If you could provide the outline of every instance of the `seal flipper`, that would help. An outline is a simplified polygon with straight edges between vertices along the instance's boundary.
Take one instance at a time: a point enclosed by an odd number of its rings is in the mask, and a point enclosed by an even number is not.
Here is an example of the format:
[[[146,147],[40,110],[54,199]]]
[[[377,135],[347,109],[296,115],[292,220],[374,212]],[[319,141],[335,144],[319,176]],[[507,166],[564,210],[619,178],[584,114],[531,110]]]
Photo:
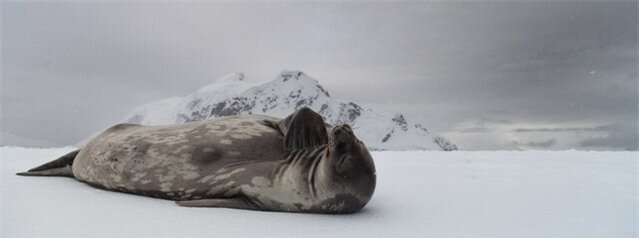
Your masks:
[[[307,107],[305,107],[290,115],[278,123],[280,129],[285,136],[284,141],[284,149],[300,149],[318,146],[327,144],[328,140],[328,134],[326,129],[326,125],[323,120],[322,116]]]
[[[249,200],[245,198],[238,197],[236,198],[226,198],[204,199],[192,200],[176,201],[176,204],[186,207],[218,207],[239,209],[256,210],[256,208]]]
[[[80,151],[80,149],[78,149],[62,156],[57,159],[39,166],[31,169],[26,172],[17,173],[17,175],[30,176],[59,176],[74,177],[72,170],[72,165],[75,158]]]

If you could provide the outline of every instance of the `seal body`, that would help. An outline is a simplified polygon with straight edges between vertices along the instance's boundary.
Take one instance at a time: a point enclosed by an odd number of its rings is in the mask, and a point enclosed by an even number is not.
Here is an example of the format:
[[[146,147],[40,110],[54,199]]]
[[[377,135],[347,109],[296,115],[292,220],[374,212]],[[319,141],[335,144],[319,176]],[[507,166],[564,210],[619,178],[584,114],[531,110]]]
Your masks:
[[[276,211],[324,213],[351,213],[360,210],[371,198],[375,185],[375,171],[372,159],[362,143],[357,140],[348,126],[333,127],[324,123],[321,117],[307,107],[284,119],[254,115],[232,116],[177,125],[153,126],[144,126],[133,124],[119,124],[104,131],[77,152],[58,159],[58,163],[70,168],[73,177],[90,185],[110,190],[174,200],[184,206],[224,207]],[[21,175],[36,175],[49,171],[64,171],[63,166],[46,164]],[[51,172],[47,175],[70,175]]]
[[[276,166],[286,154],[282,146],[283,135],[276,129],[268,126],[264,121],[274,119],[264,116],[233,116],[179,125],[157,126],[143,126],[131,124],[121,124],[109,128],[87,144],[78,154],[73,165],[73,174],[79,180],[108,189],[137,193],[176,200],[193,199],[220,196],[237,196],[238,185],[251,183],[260,168]]]

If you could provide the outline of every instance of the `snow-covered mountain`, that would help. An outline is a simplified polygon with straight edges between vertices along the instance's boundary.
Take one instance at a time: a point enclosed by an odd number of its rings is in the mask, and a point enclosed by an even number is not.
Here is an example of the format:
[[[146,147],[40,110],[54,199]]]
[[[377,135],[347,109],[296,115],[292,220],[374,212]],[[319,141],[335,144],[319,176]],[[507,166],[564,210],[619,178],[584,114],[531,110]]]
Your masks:
[[[339,124],[348,124],[352,126],[357,136],[371,149],[392,150],[456,150],[457,146],[443,137],[433,134],[420,124],[411,123],[400,113],[388,115],[380,113],[352,102],[342,102],[334,100],[326,89],[320,85],[318,81],[300,71],[283,71],[272,81],[258,85],[247,82],[243,73],[233,73],[184,97],[176,97],[153,102],[137,108],[126,117],[125,122],[147,125],[155,125],[183,123],[225,116],[243,114],[260,114],[283,118],[300,108],[306,106],[321,114],[327,122],[334,125]]]

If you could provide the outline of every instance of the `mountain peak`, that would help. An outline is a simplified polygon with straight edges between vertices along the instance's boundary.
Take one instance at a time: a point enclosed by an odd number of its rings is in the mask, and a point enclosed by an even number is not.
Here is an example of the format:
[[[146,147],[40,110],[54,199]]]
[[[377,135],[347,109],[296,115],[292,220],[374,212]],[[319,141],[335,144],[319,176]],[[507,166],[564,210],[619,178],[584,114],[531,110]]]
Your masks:
[[[319,85],[319,82],[314,78],[309,76],[303,72],[299,70],[282,70],[278,75],[275,80],[275,81],[279,83],[290,84],[316,85]]]
[[[217,92],[221,90],[219,89],[223,89],[238,86],[245,83],[245,74],[242,72],[234,72],[223,77],[210,84],[203,87],[196,91],[196,93]]]
[[[428,131],[422,125],[413,123],[407,120],[404,115],[398,112],[394,114],[376,113],[373,109],[363,107],[354,102],[346,101],[339,101],[332,98],[316,79],[299,70],[282,70],[272,81],[261,84],[254,84],[246,80],[244,74],[239,72],[230,74],[184,97],[161,101],[141,107],[130,114],[126,121],[148,125],[155,125],[179,123],[184,123],[231,115],[250,114],[266,115],[283,118],[303,107],[308,107],[322,115],[327,123],[335,125],[340,124],[348,124],[352,126],[355,132],[370,148],[403,150],[415,149],[453,150],[457,147],[449,141]]]
[[[235,72],[224,76],[223,77],[218,79],[213,83],[206,86],[204,87],[208,87],[212,85],[227,84],[231,83],[235,83],[240,82],[245,80],[245,74],[242,72]]]
[[[279,92],[289,94],[293,97],[297,97],[299,95],[306,95],[310,97],[314,97],[316,100],[319,95],[330,97],[330,95],[324,87],[320,85],[319,81],[312,77],[306,74],[300,70],[282,70],[276,77],[275,79],[268,84],[273,89],[269,90],[265,90],[271,93],[275,93]],[[260,89],[261,92],[264,88]]]
[[[298,80],[303,77],[304,78],[309,78],[300,70],[283,70],[279,73],[278,78],[279,80],[280,78],[283,83],[292,79],[294,80]]]

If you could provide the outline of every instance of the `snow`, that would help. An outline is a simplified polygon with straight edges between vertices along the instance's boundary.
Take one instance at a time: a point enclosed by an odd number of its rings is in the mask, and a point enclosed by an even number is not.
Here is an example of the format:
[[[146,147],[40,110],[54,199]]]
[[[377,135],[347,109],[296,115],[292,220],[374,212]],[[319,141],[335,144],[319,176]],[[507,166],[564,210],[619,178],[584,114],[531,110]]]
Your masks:
[[[177,109],[180,104],[183,100],[181,97],[173,97],[149,103],[134,109],[134,111],[147,115],[144,117],[131,118],[135,115],[128,116],[131,120],[132,123],[147,124],[151,124],[157,121],[163,122],[162,124],[171,124],[169,123],[163,123],[174,121],[175,114],[177,114]]]
[[[373,152],[378,174],[378,186],[372,200],[360,213],[349,215],[322,215],[263,212],[215,208],[182,208],[170,201],[100,190],[69,178],[55,177],[21,177],[13,174],[49,161],[74,148],[30,149],[4,146],[0,151],[2,166],[2,196],[1,227],[2,237],[274,237],[489,237],[637,237],[637,174],[638,152],[590,152],[568,151],[553,152],[535,151],[490,152],[388,151]]]

